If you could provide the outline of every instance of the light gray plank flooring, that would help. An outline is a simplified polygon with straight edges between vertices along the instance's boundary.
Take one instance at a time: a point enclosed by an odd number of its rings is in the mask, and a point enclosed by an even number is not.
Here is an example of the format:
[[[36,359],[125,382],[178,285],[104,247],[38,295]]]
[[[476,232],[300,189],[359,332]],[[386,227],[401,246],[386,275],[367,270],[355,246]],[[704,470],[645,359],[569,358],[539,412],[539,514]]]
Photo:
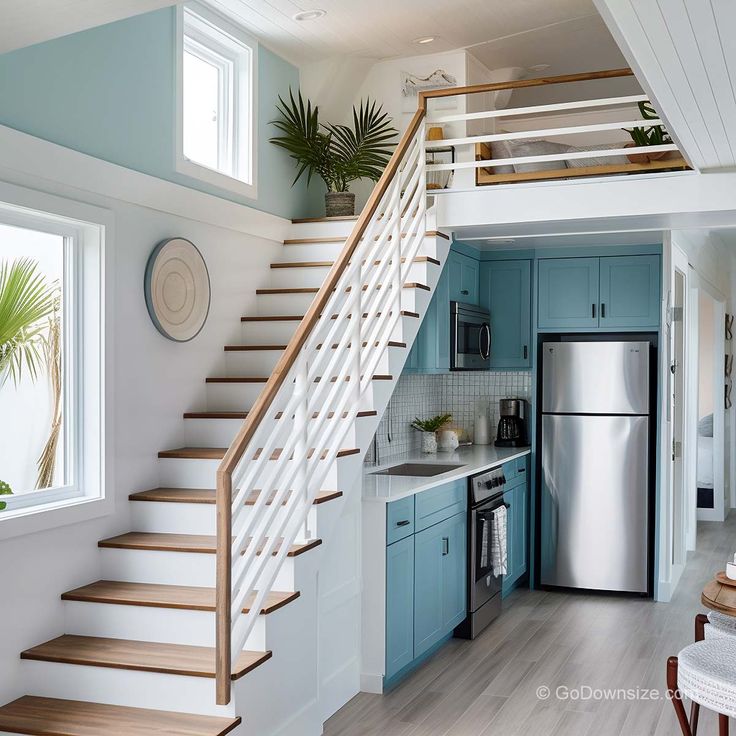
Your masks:
[[[724,524],[700,523],[697,550],[691,554],[672,603],[662,604],[638,598],[523,590],[511,594],[500,617],[474,642],[453,639],[400,685],[383,696],[359,694],[325,723],[324,736],[673,736],[680,733],[671,704],[664,699],[666,658],[693,641],[694,614],[704,610],[700,602],[702,587],[736,550],[736,510]],[[658,691],[660,699],[627,698],[591,699],[538,698],[537,689],[543,686],[565,693],[580,687]],[[716,716],[704,711],[701,716],[700,734],[717,734]]]

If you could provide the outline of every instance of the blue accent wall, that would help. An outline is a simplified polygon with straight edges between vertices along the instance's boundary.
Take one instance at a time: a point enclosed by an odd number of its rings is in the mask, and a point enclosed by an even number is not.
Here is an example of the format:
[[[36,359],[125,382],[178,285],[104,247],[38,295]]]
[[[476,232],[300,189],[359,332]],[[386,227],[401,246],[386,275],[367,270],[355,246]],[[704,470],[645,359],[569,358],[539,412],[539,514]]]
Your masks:
[[[0,124],[122,166],[285,217],[320,216],[319,192],[308,192],[304,181],[291,188],[295,168],[286,153],[269,143],[277,96],[299,86],[299,70],[264,47],[258,47],[258,197],[256,201],[178,173],[175,169],[175,108],[176,29],[175,8],[166,8],[0,55]]]

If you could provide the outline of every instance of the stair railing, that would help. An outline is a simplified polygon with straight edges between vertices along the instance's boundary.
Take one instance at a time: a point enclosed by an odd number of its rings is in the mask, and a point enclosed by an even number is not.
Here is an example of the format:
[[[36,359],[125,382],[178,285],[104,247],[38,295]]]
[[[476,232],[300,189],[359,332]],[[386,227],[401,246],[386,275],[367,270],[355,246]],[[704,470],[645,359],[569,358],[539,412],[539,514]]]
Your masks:
[[[420,92],[416,111],[338,257],[218,468],[216,488],[217,518],[216,603],[216,703],[230,703],[233,668],[295,541],[310,540],[309,517],[316,495],[328,482],[335,483],[335,462],[361,410],[370,408],[373,377],[402,318],[402,293],[409,284],[412,262],[420,252],[426,231],[426,145],[427,101],[434,98],[631,75],[630,69],[615,70]],[[490,112],[448,116],[453,119],[470,119],[494,115]],[[469,164],[478,167],[490,163],[482,161]]]

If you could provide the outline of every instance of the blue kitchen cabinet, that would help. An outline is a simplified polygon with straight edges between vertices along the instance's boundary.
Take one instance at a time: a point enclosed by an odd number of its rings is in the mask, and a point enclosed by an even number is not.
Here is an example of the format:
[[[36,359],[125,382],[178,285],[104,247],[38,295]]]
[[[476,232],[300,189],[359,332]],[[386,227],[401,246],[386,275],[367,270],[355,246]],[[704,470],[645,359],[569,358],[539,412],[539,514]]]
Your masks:
[[[388,546],[386,552],[386,678],[390,678],[414,660],[414,537],[411,535]]]
[[[600,258],[554,258],[552,259],[540,259],[538,263],[538,328],[543,329],[561,329],[598,328],[599,280]]]
[[[519,581],[528,571],[529,537],[529,513],[528,504],[527,457],[523,457],[504,466],[504,473],[508,479],[504,491],[504,501],[507,505],[507,573],[503,580],[502,595],[506,595],[514,589]]]
[[[441,274],[416,339],[415,344],[417,350],[416,357],[416,372],[425,373],[450,371],[450,356],[449,271],[446,267]]]
[[[538,326],[540,330],[566,330],[585,329],[604,330],[659,329],[660,273],[660,257],[656,255],[632,255],[628,256],[605,256],[598,258],[552,258],[538,260]]]
[[[486,308],[490,313],[492,340],[490,358],[490,367],[498,369],[529,369],[531,365],[531,260],[509,260],[507,261],[485,261],[480,264],[480,305]]]
[[[470,304],[478,304],[479,288],[479,275],[480,265],[478,260],[464,254],[451,250],[448,256],[447,269],[449,273],[449,300]]]
[[[414,622],[414,656],[419,657],[452,631],[466,617],[466,536],[467,518],[464,513],[460,513],[417,533],[415,539]]]
[[[600,257],[600,327],[607,329],[630,328],[643,328],[658,329],[660,318],[660,259],[658,255],[643,255],[631,257]]]

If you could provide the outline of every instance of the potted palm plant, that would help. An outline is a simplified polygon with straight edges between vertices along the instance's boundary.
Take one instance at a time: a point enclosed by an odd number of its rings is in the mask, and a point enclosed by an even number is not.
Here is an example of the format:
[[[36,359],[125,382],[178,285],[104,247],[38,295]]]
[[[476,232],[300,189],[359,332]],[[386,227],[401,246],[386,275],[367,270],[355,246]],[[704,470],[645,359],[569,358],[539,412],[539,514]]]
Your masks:
[[[426,454],[431,454],[437,452],[438,447],[436,433],[444,426],[452,420],[452,414],[443,414],[424,420],[417,418],[411,423],[411,427],[422,432],[422,442],[421,451]]]
[[[355,211],[355,195],[348,190],[351,183],[360,179],[378,180],[390,158],[398,130],[391,126],[392,120],[376,103],[369,100],[361,102],[359,111],[353,107],[353,127],[319,122],[319,106],[313,106],[310,100],[304,101],[299,91],[296,100],[290,89],[288,103],[280,95],[277,107],[280,117],[271,123],[282,133],[270,139],[272,143],[286,150],[296,162],[298,169],[292,186],[306,173],[308,184],[316,173],[326,185],[325,203],[327,216],[353,215]]]
[[[672,139],[662,124],[643,127],[637,127],[630,129],[624,129],[631,137],[633,141],[625,147],[640,147],[670,144]],[[666,158],[673,152],[667,151],[657,151],[659,152],[627,154],[629,161],[633,163],[648,163],[652,161]],[[648,120],[658,119],[659,115],[649,101],[639,101],[638,106],[643,119]]]

